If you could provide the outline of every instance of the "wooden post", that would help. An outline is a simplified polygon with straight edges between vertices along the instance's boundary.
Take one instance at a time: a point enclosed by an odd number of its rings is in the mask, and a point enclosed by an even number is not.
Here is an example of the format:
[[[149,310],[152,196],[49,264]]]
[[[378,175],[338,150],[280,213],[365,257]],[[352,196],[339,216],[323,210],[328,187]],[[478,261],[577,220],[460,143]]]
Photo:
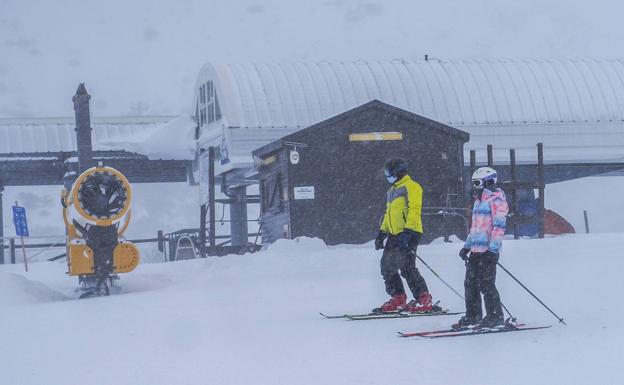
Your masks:
[[[26,254],[25,249],[24,240],[23,236],[20,236],[22,250],[24,266],[25,267],[25,271],[28,272],[28,266]]]
[[[543,147],[543,143],[537,143],[538,155],[538,198],[539,202],[538,213],[538,238],[544,238],[544,234],[545,230],[544,227],[545,205],[545,187],[544,168]]]
[[[168,262],[167,257],[166,244],[163,231],[158,229],[157,234],[157,246],[159,251],[163,253],[165,262]]]
[[[470,170],[469,168],[470,175],[468,176],[469,186],[466,195],[464,195],[468,197],[468,201],[472,208],[473,200],[473,194],[472,175],[476,169],[476,150],[470,150]],[[468,220],[470,217],[470,208],[466,212],[467,218],[466,222],[468,225]],[[469,227],[466,230],[468,235],[470,230]]]
[[[208,177],[209,189],[209,244],[212,249],[216,246],[216,215],[215,206],[216,202],[215,185],[215,164],[214,166],[215,158],[215,150],[213,146],[208,149],[209,153],[209,179]]]
[[[199,251],[201,257],[206,257],[206,247],[205,249],[206,241],[206,219],[207,207],[205,203],[200,206],[200,216],[199,239]]]
[[[469,178],[471,178],[476,168],[476,151],[474,150],[470,150],[470,174]]]
[[[158,230],[157,233],[157,243],[158,249],[160,252],[164,252],[164,235],[162,230]]]
[[[510,165],[512,188],[512,205],[514,222],[513,227],[514,235],[514,239],[519,239],[519,225],[517,222],[519,211],[517,197],[517,185],[516,162],[515,149],[510,149]]]
[[[588,215],[587,210],[584,210],[583,212],[584,216],[584,220],[585,228],[586,233],[590,233],[588,218]]]
[[[488,167],[493,167],[493,146],[490,144],[488,144],[487,147],[487,161]]]
[[[10,252],[10,256],[11,264],[15,264],[16,263],[15,248],[15,238],[10,238],[9,244]]]

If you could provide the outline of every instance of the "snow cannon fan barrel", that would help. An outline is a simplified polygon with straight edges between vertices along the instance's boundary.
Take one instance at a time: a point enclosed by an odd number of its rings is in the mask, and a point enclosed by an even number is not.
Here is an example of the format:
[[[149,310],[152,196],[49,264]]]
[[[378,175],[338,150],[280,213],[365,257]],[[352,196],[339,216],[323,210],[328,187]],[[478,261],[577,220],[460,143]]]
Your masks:
[[[139,263],[140,255],[136,246],[124,239],[123,235],[127,228],[131,217],[130,209],[132,194],[130,184],[123,174],[114,168],[100,165],[84,171],[73,184],[70,192],[63,188],[62,195],[63,217],[67,232],[68,275],[89,276],[107,278],[117,273],[131,272]]]

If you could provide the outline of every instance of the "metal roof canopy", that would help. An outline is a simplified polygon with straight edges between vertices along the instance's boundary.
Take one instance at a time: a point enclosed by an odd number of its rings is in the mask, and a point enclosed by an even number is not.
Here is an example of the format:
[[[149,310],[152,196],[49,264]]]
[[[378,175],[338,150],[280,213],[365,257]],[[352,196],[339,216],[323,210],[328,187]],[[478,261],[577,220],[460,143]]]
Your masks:
[[[76,171],[71,160],[78,156],[77,152],[36,152],[32,153],[16,153],[0,154],[0,186],[60,185],[64,182],[63,177],[67,172]],[[182,160],[150,160],[144,155],[123,151],[93,151],[94,162],[101,161],[106,165],[119,170],[133,183],[176,182],[187,182],[191,162]]]

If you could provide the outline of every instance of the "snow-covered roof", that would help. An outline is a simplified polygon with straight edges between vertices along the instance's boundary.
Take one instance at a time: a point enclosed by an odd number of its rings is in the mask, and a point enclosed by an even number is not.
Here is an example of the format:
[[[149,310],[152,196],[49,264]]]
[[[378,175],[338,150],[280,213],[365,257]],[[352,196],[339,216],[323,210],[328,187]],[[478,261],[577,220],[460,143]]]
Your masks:
[[[191,160],[195,159],[196,143],[195,139],[197,123],[191,117],[185,116],[179,116],[151,130],[148,135],[136,135],[126,138],[119,138],[114,141],[110,139],[107,143],[111,146],[119,146],[126,150],[142,154],[152,158],[186,160]]]
[[[63,151],[76,151],[75,132],[75,121],[73,117],[61,117],[59,118],[0,118],[0,153],[58,152]],[[174,118],[166,116],[141,116],[137,117],[93,117],[91,121],[93,146],[95,150],[126,150],[133,151],[137,149],[135,143],[145,143],[158,134],[163,127]],[[149,146],[143,145],[142,150],[149,150]],[[192,135],[189,139],[192,148],[193,139]]]
[[[501,160],[508,160],[508,148],[516,148],[519,162],[536,160],[535,143],[544,142],[546,162],[621,161],[624,157],[624,61],[619,59],[512,59],[446,60],[411,60],[221,64],[207,63],[197,77],[194,105],[198,105],[198,90],[203,85],[213,81],[222,120],[201,127],[200,144],[220,142],[223,134],[232,153],[240,153],[252,144],[258,147],[296,130],[313,124],[375,99],[471,133],[471,139],[464,149],[478,149],[478,159],[484,158],[486,144],[493,144],[500,150],[494,155]],[[240,136],[235,130],[245,130],[243,147],[232,139]]]

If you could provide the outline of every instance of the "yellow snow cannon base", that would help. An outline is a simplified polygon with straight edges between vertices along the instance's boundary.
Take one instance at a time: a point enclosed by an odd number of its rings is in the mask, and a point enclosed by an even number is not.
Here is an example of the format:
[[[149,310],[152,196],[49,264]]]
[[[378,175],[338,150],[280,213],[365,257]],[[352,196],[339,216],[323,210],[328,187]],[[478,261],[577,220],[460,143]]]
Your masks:
[[[89,275],[94,274],[94,255],[92,249],[84,243],[84,241],[79,240],[71,242],[68,246],[69,255],[68,260],[69,275]]]
[[[126,242],[120,242],[115,248],[113,252],[113,265],[115,273],[125,273],[130,272],[135,269],[138,265],[140,260],[140,256],[138,248],[134,244]]]

